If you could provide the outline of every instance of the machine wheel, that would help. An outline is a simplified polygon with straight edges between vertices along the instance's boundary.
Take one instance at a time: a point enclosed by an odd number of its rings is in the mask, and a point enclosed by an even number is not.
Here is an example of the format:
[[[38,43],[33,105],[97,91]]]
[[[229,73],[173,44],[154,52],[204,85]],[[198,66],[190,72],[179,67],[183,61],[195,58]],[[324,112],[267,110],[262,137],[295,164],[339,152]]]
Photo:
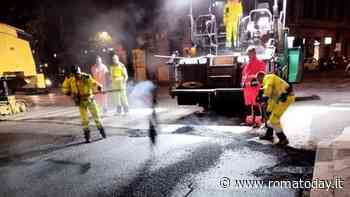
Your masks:
[[[190,82],[186,82],[182,83],[182,85],[184,88],[195,89],[201,88],[203,87],[203,83],[194,81],[188,81]]]
[[[25,112],[29,111],[28,110],[27,106],[25,102],[20,100],[18,100],[17,99],[16,104],[17,113]]]

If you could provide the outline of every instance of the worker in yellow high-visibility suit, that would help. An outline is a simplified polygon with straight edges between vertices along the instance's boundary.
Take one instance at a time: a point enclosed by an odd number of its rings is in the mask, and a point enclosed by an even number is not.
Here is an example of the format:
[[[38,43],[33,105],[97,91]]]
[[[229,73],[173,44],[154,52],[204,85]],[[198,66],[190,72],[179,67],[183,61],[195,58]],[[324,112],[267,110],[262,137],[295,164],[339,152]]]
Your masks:
[[[277,136],[280,139],[277,145],[286,146],[289,142],[282,129],[282,126],[280,120],[282,116],[287,109],[291,104],[295,102],[295,97],[293,93],[289,84],[281,78],[274,74],[266,74],[263,72],[259,72],[257,75],[257,79],[260,84],[262,84],[263,90],[263,94],[258,98],[268,104],[266,109],[268,118],[267,125],[267,130],[265,135],[260,137],[260,139],[265,140],[273,140],[273,131],[275,131]]]
[[[237,31],[240,18],[242,16],[243,12],[243,10],[241,0],[228,0],[224,8],[224,16],[223,20],[224,24],[226,27],[226,47],[230,48],[231,46],[232,48],[232,43],[236,43],[237,41]]]
[[[99,131],[103,138],[106,138],[106,134],[100,118],[98,107],[96,103],[94,98],[93,91],[96,88],[102,92],[102,85],[92,78],[91,75],[81,72],[79,66],[73,66],[71,72],[71,73],[64,81],[62,87],[62,92],[67,95],[72,97],[76,105],[79,106],[81,120],[83,126],[84,136],[87,144],[90,142],[89,118],[88,112],[89,110],[94,120]]]
[[[113,91],[113,97],[114,103],[116,107],[116,115],[122,114],[122,109],[124,112],[124,114],[128,113],[128,106],[127,89],[126,84],[127,86],[128,75],[127,70],[124,64],[120,62],[118,56],[114,55],[112,59],[112,65],[110,66],[111,82],[111,87]]]

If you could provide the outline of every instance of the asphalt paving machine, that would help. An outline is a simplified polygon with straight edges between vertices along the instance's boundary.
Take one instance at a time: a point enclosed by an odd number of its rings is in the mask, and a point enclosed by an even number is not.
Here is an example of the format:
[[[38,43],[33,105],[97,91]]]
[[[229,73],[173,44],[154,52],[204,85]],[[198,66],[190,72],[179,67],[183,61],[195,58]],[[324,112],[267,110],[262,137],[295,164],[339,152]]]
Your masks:
[[[193,6],[191,3],[190,20],[191,41],[197,52],[197,57],[185,57],[176,52],[169,56],[158,55],[159,58],[166,58],[170,67],[170,76],[171,84],[170,93],[177,101],[179,105],[199,105],[206,109],[213,109],[217,111],[242,112],[244,107],[243,94],[241,86],[241,76],[243,66],[247,63],[248,59],[246,52],[246,48],[255,47],[259,59],[264,61],[267,66],[266,70],[277,74],[286,80],[290,83],[297,83],[301,81],[303,72],[302,57],[303,52],[301,47],[290,47],[288,41],[288,29],[286,26],[286,12],[287,0],[274,0],[273,2],[263,1],[256,1],[256,7],[246,12],[240,20],[237,33],[237,40],[234,48],[225,48],[225,34],[222,21],[224,1],[209,0],[209,13],[194,16]]]

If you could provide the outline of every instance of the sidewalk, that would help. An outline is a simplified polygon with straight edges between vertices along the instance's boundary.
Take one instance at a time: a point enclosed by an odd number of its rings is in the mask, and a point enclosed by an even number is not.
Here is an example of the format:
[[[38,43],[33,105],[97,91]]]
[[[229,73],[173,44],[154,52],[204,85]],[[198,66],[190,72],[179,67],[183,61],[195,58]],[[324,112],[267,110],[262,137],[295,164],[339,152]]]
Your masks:
[[[334,185],[329,191],[322,189],[318,188],[311,191],[311,197],[349,197],[350,195],[350,127],[346,127],[343,131],[341,135],[331,141],[325,140],[319,143],[317,152],[313,178],[323,180],[331,180]]]
[[[289,138],[292,146],[299,148],[313,149],[317,150],[313,179],[326,180],[335,182],[338,177],[338,185],[333,185],[338,188],[333,188],[327,191],[326,189],[314,188],[311,192],[311,197],[350,197],[350,103],[350,78],[346,77],[342,70],[318,73],[313,73],[305,78],[301,84],[297,84],[294,89],[300,102],[296,102],[286,113],[282,118],[282,122],[286,134]],[[344,188],[340,188],[339,181],[344,180]],[[315,99],[302,99],[308,97],[312,98],[313,94]]]

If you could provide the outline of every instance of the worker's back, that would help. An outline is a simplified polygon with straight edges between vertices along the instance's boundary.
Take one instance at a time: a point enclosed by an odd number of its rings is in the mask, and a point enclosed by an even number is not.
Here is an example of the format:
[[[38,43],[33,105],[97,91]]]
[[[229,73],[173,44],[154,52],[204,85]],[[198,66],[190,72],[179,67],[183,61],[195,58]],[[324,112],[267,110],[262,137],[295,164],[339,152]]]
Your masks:
[[[287,82],[278,76],[274,74],[267,74],[264,79],[263,83],[264,93],[265,95],[273,99],[277,100],[282,93],[286,93],[288,91],[289,85]]]

